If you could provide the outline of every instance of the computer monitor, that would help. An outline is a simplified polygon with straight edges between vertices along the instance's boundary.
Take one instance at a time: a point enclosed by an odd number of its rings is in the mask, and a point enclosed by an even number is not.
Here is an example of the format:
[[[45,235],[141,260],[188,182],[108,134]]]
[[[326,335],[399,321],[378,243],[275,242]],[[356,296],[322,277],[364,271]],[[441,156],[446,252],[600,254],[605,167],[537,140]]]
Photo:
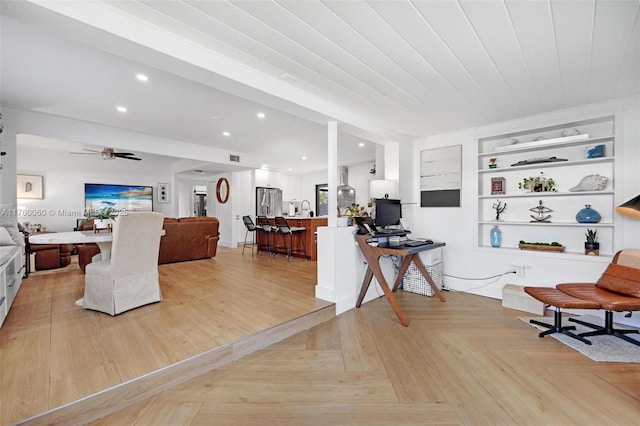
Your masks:
[[[398,199],[375,199],[375,222],[376,226],[382,228],[390,226],[399,225],[401,217],[401,201]]]

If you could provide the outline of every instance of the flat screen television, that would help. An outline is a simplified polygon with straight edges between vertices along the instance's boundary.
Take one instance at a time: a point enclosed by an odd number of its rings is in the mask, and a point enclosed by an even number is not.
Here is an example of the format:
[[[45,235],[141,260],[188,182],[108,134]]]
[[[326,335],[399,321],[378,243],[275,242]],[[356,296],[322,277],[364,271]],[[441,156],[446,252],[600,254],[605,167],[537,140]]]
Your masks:
[[[85,183],[85,209],[92,211],[110,207],[120,211],[153,211],[153,186],[147,186],[121,185],[101,184]]]
[[[401,214],[401,200],[397,199],[375,199],[375,221],[376,227],[383,228],[400,224]]]

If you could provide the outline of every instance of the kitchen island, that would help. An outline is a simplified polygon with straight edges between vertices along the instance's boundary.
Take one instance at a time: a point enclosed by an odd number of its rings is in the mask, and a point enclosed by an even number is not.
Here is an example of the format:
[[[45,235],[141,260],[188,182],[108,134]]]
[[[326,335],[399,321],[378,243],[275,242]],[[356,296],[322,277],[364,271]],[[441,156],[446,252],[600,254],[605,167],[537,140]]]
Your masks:
[[[328,225],[328,219],[326,216],[322,217],[285,217],[290,227],[302,227],[306,228],[302,236],[294,235],[292,240],[293,250],[299,249],[302,250],[302,244],[299,239],[304,239],[304,244],[308,260],[317,261],[317,243],[315,233],[319,227]],[[281,235],[279,234],[272,235],[277,239],[277,245],[282,245]],[[267,244],[266,237],[262,233],[258,233],[256,237],[259,238],[265,238],[265,241],[259,241],[265,245]],[[272,217],[268,217],[269,221],[271,225],[275,225],[275,219]],[[294,254],[295,257],[303,257],[302,252]],[[280,250],[278,254],[285,254],[284,250]]]

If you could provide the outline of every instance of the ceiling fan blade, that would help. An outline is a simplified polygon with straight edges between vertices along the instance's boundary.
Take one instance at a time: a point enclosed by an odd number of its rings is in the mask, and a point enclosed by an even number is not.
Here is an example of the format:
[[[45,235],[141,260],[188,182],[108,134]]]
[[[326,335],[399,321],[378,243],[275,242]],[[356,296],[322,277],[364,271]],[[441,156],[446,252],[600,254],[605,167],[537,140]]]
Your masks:
[[[141,158],[126,156],[116,156],[119,158],[132,160],[141,161]]]
[[[102,154],[102,151],[98,151],[90,149],[86,149],[86,148],[83,150],[88,151],[92,153]]]
[[[70,154],[88,155],[98,155],[102,153],[100,152],[70,152]]]
[[[115,152],[113,153],[117,156],[130,156],[135,155],[134,153],[130,153],[126,152],[127,153],[119,152]]]

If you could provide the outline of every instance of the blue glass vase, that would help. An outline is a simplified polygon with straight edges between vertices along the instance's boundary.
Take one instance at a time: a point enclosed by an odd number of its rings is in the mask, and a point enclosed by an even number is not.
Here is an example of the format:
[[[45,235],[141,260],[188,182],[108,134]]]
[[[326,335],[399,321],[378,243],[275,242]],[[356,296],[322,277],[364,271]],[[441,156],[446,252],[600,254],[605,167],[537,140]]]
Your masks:
[[[582,223],[598,223],[601,219],[601,215],[588,204],[586,204],[584,208],[579,211],[576,215],[577,222]]]
[[[497,225],[494,225],[490,232],[490,242],[492,247],[500,247],[501,243],[501,231]]]

